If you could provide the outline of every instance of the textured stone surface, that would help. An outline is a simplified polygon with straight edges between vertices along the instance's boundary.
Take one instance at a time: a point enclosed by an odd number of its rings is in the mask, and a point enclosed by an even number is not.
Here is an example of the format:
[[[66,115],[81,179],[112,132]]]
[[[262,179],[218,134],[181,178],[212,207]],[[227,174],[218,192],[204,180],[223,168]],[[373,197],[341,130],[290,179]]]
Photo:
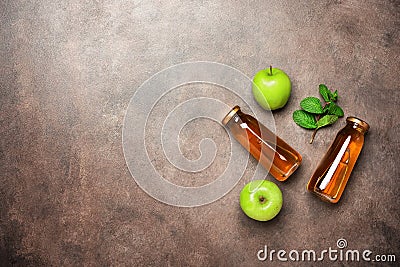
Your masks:
[[[311,249],[320,250],[335,247],[337,238],[346,238],[350,249],[369,249],[377,254],[394,253],[400,261],[399,155],[400,149],[399,129],[400,9],[398,1],[326,1],[160,1],[33,1],[5,0],[0,3],[1,34],[0,79],[0,191],[0,265],[40,266],[119,265],[208,265],[261,266],[256,257],[256,252],[265,245],[272,249]],[[285,200],[282,212],[271,222],[261,223],[248,219],[240,210],[238,196],[242,187],[252,177],[244,177],[232,191],[217,202],[197,208],[179,208],[165,205],[150,197],[137,186],[126,167],[121,142],[122,125],[125,111],[135,90],[153,74],[174,64],[196,60],[216,61],[235,67],[250,76],[271,63],[285,70],[293,80],[293,94],[286,108],[274,113],[278,135],[287,140],[303,155],[303,165],[287,183],[280,184]],[[337,132],[344,124],[343,118],[335,126],[320,130],[313,146],[307,143],[311,133],[296,126],[290,118],[302,97],[317,94],[317,85],[322,82],[341,93],[340,103],[347,115],[359,116],[371,124],[364,148],[341,202],[337,205],[327,205],[305,191],[305,186],[313,170]],[[182,133],[182,150],[189,158],[198,156],[197,145],[206,130],[216,143],[228,145],[228,137],[215,123],[205,120],[193,121]],[[176,173],[160,155],[153,154],[159,170],[170,175],[168,179],[183,185],[200,185],[211,181],[210,176],[223,170],[227,160],[220,154],[209,171],[192,177],[190,181],[178,181]],[[218,97],[228,103],[233,97],[212,86],[199,89],[198,95]],[[192,97],[181,89],[171,96],[169,104]]]

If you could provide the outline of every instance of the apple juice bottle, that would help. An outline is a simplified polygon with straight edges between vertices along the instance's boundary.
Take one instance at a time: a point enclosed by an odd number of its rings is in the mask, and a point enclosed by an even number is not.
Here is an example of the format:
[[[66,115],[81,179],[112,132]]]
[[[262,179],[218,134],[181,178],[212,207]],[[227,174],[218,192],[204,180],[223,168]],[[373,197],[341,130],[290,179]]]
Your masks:
[[[284,181],[298,168],[301,163],[302,158],[300,154],[296,151],[280,138],[250,115],[242,113],[239,106],[235,106],[225,117],[222,122],[231,132],[235,139],[256,159],[268,170],[273,177],[280,181]]]
[[[333,203],[337,203],[339,200],[343,192],[353,168],[364,144],[364,134],[369,130],[369,126],[366,122],[354,117],[348,117],[346,120],[346,126],[339,131],[334,141],[321,161],[308,183],[307,188],[310,191],[314,193],[324,200]]]

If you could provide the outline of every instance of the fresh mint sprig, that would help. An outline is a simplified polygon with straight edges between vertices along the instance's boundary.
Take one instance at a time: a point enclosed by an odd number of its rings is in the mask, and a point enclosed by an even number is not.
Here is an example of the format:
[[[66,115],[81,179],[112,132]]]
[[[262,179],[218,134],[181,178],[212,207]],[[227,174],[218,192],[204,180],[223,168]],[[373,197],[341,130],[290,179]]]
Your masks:
[[[323,127],[334,124],[338,119],[339,117],[343,117],[344,113],[341,107],[340,107],[335,103],[338,99],[338,94],[337,89],[334,93],[328,89],[326,85],[320,83],[319,87],[319,91],[324,101],[324,105],[322,105],[320,99],[316,97],[306,97],[300,102],[301,110],[296,110],[293,114],[293,119],[295,123],[304,128],[309,129],[314,129],[310,143],[312,143],[318,130]]]

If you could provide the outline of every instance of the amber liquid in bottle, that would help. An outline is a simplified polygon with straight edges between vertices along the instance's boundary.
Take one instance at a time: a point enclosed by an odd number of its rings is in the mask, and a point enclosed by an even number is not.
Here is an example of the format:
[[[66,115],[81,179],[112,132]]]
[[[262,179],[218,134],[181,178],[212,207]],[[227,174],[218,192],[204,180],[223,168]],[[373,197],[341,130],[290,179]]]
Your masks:
[[[256,159],[270,172],[273,177],[280,181],[284,181],[300,166],[302,158],[300,154],[296,151],[280,138],[250,115],[241,112],[240,107],[235,106],[227,116],[223,119],[222,123],[230,130],[237,141],[250,152],[251,155]]]
[[[324,200],[333,203],[337,203],[342,195],[351,173],[363,146],[364,142],[364,134],[369,130],[369,125],[365,122],[354,117],[348,117],[346,125],[337,135],[334,141],[321,161],[308,183],[307,189],[320,197]]]

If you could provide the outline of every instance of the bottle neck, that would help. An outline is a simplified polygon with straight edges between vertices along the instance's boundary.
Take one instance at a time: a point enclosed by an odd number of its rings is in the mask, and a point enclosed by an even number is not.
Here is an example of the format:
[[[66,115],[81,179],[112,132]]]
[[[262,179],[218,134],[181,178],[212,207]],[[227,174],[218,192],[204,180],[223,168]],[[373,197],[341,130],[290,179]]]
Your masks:
[[[230,119],[226,125],[226,127],[231,128],[231,126],[241,122],[238,121],[241,121],[241,115],[242,115],[240,111],[239,111],[233,115],[231,119]]]
[[[355,117],[349,117],[346,119],[347,125],[345,126],[353,129],[361,133],[361,134],[365,134],[369,129],[369,124],[364,121]]]
[[[222,124],[226,126],[228,126],[231,122],[233,118],[234,117],[238,115],[237,113],[241,114],[240,108],[239,106],[235,106],[234,108],[230,110],[230,112],[226,115],[222,121]]]

